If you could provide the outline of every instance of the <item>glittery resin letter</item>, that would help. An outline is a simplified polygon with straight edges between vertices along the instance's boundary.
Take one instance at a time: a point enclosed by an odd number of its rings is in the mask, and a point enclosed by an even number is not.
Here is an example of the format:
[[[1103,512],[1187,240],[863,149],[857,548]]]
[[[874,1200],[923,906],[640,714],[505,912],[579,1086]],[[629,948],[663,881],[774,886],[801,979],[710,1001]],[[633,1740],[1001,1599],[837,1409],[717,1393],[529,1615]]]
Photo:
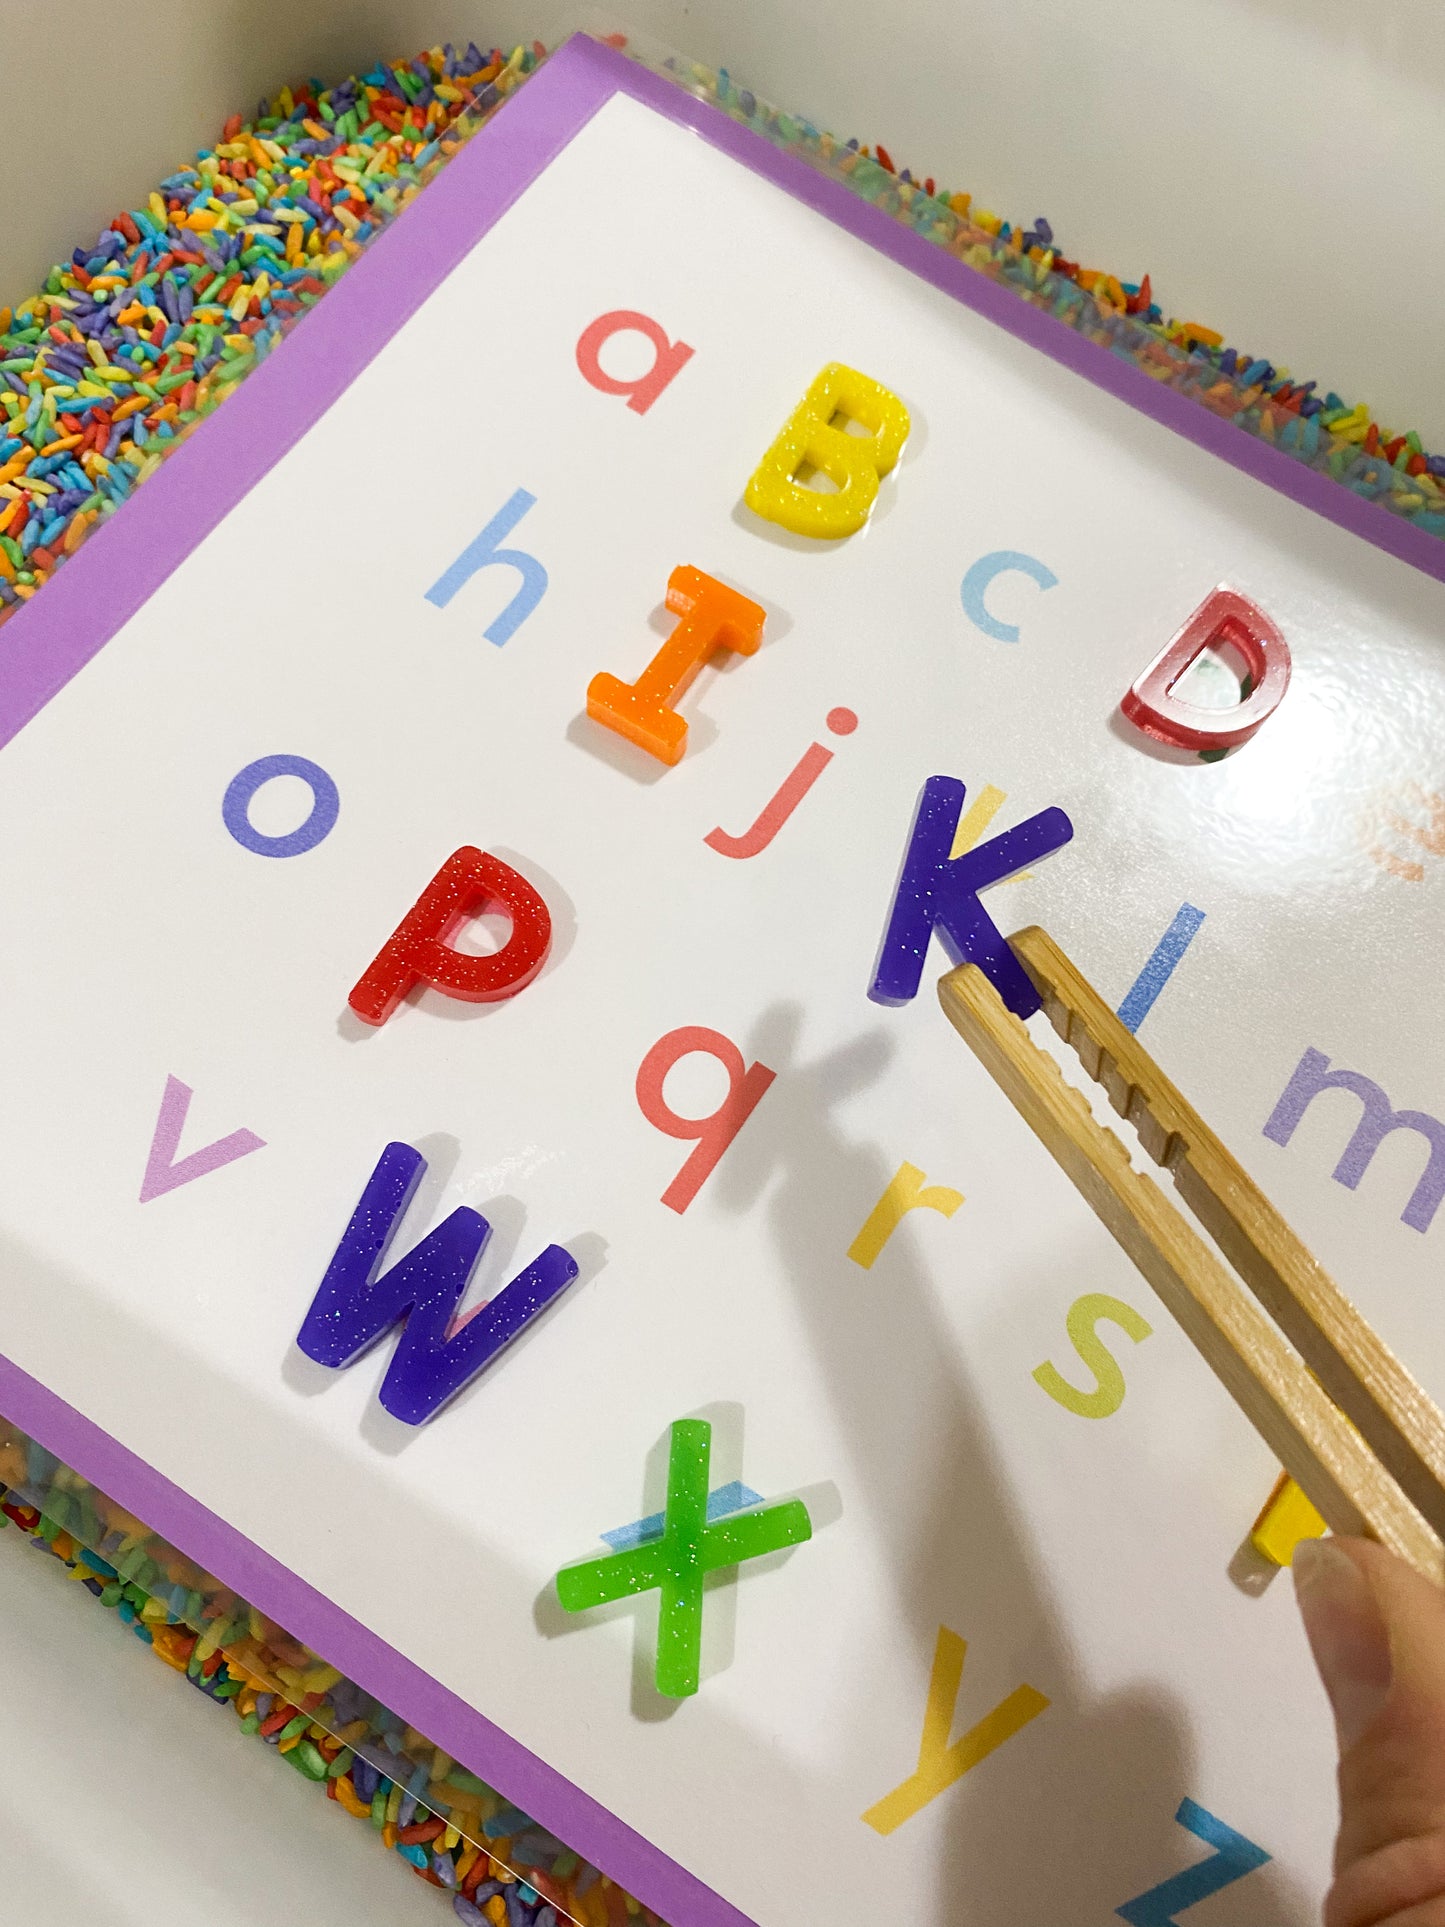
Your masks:
[[[399,1322],[403,1329],[378,1395],[384,1408],[401,1422],[415,1426],[431,1418],[491,1363],[578,1274],[577,1263],[563,1247],[552,1245],[487,1303],[452,1324],[455,1312],[491,1231],[487,1220],[470,1207],[459,1207],[389,1270],[376,1275],[392,1236],[427,1165],[411,1145],[388,1143],[366,1186],[298,1334],[298,1348],[317,1363],[339,1369],[354,1363]]]
[[[1010,1010],[1025,1018],[1039,1008],[1040,999],[1006,941],[978,900],[978,892],[1052,853],[1073,838],[1073,826],[1064,811],[1052,807],[954,857],[950,857],[965,795],[965,784],[947,776],[927,779],[920,800],[869,996],[876,1002],[896,1005],[910,1001],[917,993],[932,932],[937,929],[955,963],[976,963],[992,981]]]
[[[1247,742],[1273,713],[1287,692],[1291,671],[1290,651],[1279,629],[1256,605],[1237,592],[1223,586],[1216,588],[1121,700],[1122,714],[1145,734],[1172,747],[1198,751],[1223,750]],[[1203,708],[1174,694],[1174,688],[1208,647],[1229,644],[1245,663],[1250,691],[1238,704],[1223,709]]]
[[[756,514],[799,535],[820,539],[845,538],[864,526],[877,498],[880,481],[896,465],[910,430],[910,416],[900,399],[881,384],[839,362],[824,367],[746,486],[745,502]],[[836,492],[813,489],[797,479],[804,467],[818,471],[834,483]],[[860,437],[835,424],[840,415],[869,431]]]
[[[559,1603],[566,1612],[582,1612],[656,1589],[660,1594],[655,1682],[659,1694],[676,1698],[691,1696],[699,1687],[706,1576],[808,1541],[813,1529],[805,1503],[797,1499],[754,1507],[714,1521],[709,1519],[710,1422],[682,1419],[671,1426],[667,1496],[660,1534],[626,1549],[589,1558],[560,1570],[555,1581]]]
[[[684,342],[673,343],[659,324],[643,313],[623,310],[604,314],[588,326],[576,345],[577,367],[590,386],[605,394],[627,397],[627,406],[634,412],[645,415],[694,354],[694,349]],[[628,380],[608,375],[601,366],[601,351],[614,336],[622,333],[640,334],[652,345],[654,358],[652,367],[644,375]]]
[[[695,1148],[662,1195],[662,1203],[680,1214],[685,1211],[773,1082],[775,1073],[760,1062],[746,1067],[741,1053],[725,1035],[705,1027],[687,1026],[668,1033],[653,1046],[640,1065],[635,1086],[638,1104],[648,1121],[665,1134],[683,1140],[695,1140]],[[722,1065],[728,1079],[728,1093],[714,1112],[700,1119],[681,1118],[665,1101],[664,1085],[669,1072],[685,1057],[696,1052],[712,1056]]]
[[[540,971],[550,945],[552,922],[542,897],[514,868],[473,847],[465,846],[449,857],[351,992],[349,1006],[366,1024],[383,1025],[413,985],[423,982],[458,1000],[476,1002],[504,1001],[525,987]],[[477,956],[457,950],[448,940],[469,920],[491,906],[504,910],[512,920],[511,937],[499,952]]]
[[[766,617],[763,608],[694,567],[683,565],[671,572],[666,599],[668,609],[680,618],[670,637],[634,684],[629,684],[604,671],[593,677],[587,691],[587,714],[670,766],[680,762],[686,746],[687,723],[670,705],[685,691],[704,662],[717,650],[726,649],[748,657],[760,647]]]

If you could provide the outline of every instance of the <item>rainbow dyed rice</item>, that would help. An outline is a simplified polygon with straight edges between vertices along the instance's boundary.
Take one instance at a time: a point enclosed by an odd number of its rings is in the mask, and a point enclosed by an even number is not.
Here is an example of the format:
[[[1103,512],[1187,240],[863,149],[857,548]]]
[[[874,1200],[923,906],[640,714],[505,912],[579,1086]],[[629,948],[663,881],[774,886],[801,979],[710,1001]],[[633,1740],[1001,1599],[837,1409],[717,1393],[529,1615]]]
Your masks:
[[[1350,405],[1332,391],[1320,396],[1318,380],[1297,381],[1283,366],[1225,345],[1220,334],[1198,323],[1167,319],[1153,297],[1148,275],[1137,285],[1065,258],[1045,218],[1021,227],[974,205],[972,198],[896,168],[887,150],[845,143],[767,104],[723,72],[671,57],[648,61],[697,95],[849,187],[852,192],[1149,375],[1434,537],[1445,537],[1445,457],[1427,453],[1417,432],[1382,427],[1366,404]]]
[[[369,1823],[379,1841],[451,1901],[452,1914],[470,1927],[543,1927],[663,1927],[656,1915],[317,1654],[263,1615],[14,1426],[0,1419],[0,1528],[12,1523],[165,1664],[185,1676],[202,1696],[232,1710],[243,1733],[255,1736],[347,1813]]]
[[[117,215],[95,243],[52,270],[41,293],[0,314],[0,623],[37,592],[97,523],[110,515],[261,360],[535,65],[541,47],[505,55],[446,46],[323,90],[315,81],[262,104],[254,120],[230,119],[217,146],[163,181],[144,207]]]
[[[0,624],[17,611],[260,361],[545,56],[541,44],[506,55],[446,45],[325,89],[314,80],[226,123],[220,143],[162,182],[144,207],[117,215],[95,243],[53,269],[40,293],[0,313]],[[0,1419],[0,1524],[12,1521],[208,1698],[233,1706],[244,1730],[259,1735],[450,1898],[457,1918],[494,1927],[554,1927],[560,1916],[593,1927],[657,1926],[657,1918],[360,1690]],[[665,55],[648,63],[992,278],[1194,399],[1435,536],[1445,537],[1445,457],[1427,454],[1417,434],[1384,428],[1367,409],[1230,346],[1203,325],[1166,319],[1146,277],[1137,285],[1066,259],[1046,219],[1020,228],[895,165],[886,150],[842,142],[772,107],[722,74]]]
[[[538,42],[509,55],[445,45],[325,89],[313,80],[227,123],[220,143],[162,182],[145,207],[117,215],[94,244],[52,270],[41,293],[0,314],[0,625],[18,609],[267,353],[545,55]],[[1067,259],[1045,218],[1019,227],[894,164],[887,150],[845,143],[771,106],[721,73],[664,54],[648,63],[1016,293],[1172,387],[1428,533],[1445,538],[1445,457],[1427,453],[1417,433],[1383,427],[1371,413],[1261,357],[1234,349],[1204,325],[1164,318],[1146,275],[1138,285]]]

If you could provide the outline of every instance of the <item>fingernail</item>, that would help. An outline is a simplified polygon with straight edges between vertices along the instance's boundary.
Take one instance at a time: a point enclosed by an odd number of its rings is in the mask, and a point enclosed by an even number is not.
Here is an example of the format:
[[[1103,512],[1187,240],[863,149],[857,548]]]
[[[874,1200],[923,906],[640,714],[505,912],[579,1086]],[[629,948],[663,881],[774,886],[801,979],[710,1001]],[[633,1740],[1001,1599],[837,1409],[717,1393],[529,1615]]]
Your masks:
[[[1309,1643],[1333,1711],[1341,1753],[1348,1751],[1381,1712],[1391,1687],[1392,1665],[1387,1626],[1367,1582],[1355,1561],[1328,1538],[1304,1541],[1294,1550],[1293,1567],[1296,1594]]]

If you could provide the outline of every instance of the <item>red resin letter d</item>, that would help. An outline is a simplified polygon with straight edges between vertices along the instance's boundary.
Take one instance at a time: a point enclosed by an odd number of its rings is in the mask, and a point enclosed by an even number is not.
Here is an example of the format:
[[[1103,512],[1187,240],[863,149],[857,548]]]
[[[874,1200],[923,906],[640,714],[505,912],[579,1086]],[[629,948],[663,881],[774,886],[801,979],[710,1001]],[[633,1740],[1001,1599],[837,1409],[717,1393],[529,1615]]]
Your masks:
[[[349,1006],[366,1024],[383,1025],[415,983],[425,983],[454,998],[472,1002],[503,1001],[524,988],[540,971],[550,946],[551,922],[544,899],[517,871],[496,858],[467,845],[449,857],[349,995]],[[488,956],[458,951],[449,940],[469,919],[489,908],[502,908],[513,922],[510,938],[500,951]]]
[[[1247,742],[1279,705],[1288,687],[1291,670],[1290,652],[1281,632],[1263,612],[1243,595],[1223,586],[1217,587],[1121,700],[1122,714],[1146,734],[1172,747],[1198,751],[1222,750]],[[1239,704],[1220,709],[1202,708],[1175,695],[1173,690],[1188,669],[1213,644],[1229,644],[1245,662],[1251,691]]]

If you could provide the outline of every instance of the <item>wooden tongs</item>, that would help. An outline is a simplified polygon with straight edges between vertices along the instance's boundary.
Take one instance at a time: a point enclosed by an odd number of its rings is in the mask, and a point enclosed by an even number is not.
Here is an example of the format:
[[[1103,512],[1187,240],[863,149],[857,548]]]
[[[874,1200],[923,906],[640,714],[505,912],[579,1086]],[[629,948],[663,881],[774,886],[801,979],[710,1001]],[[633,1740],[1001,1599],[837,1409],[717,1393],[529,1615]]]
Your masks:
[[[1445,1418],[1215,1135],[1044,930],[1031,926],[1008,939],[1056,1030],[1125,1118],[1219,1249],[1215,1251],[1153,1181],[1133,1170],[1126,1147],[1095,1115],[977,966],[964,965],[941,978],[938,993],[947,1016],[1164,1302],[1214,1372],[1333,1530],[1375,1538],[1439,1584],[1445,1585]]]

